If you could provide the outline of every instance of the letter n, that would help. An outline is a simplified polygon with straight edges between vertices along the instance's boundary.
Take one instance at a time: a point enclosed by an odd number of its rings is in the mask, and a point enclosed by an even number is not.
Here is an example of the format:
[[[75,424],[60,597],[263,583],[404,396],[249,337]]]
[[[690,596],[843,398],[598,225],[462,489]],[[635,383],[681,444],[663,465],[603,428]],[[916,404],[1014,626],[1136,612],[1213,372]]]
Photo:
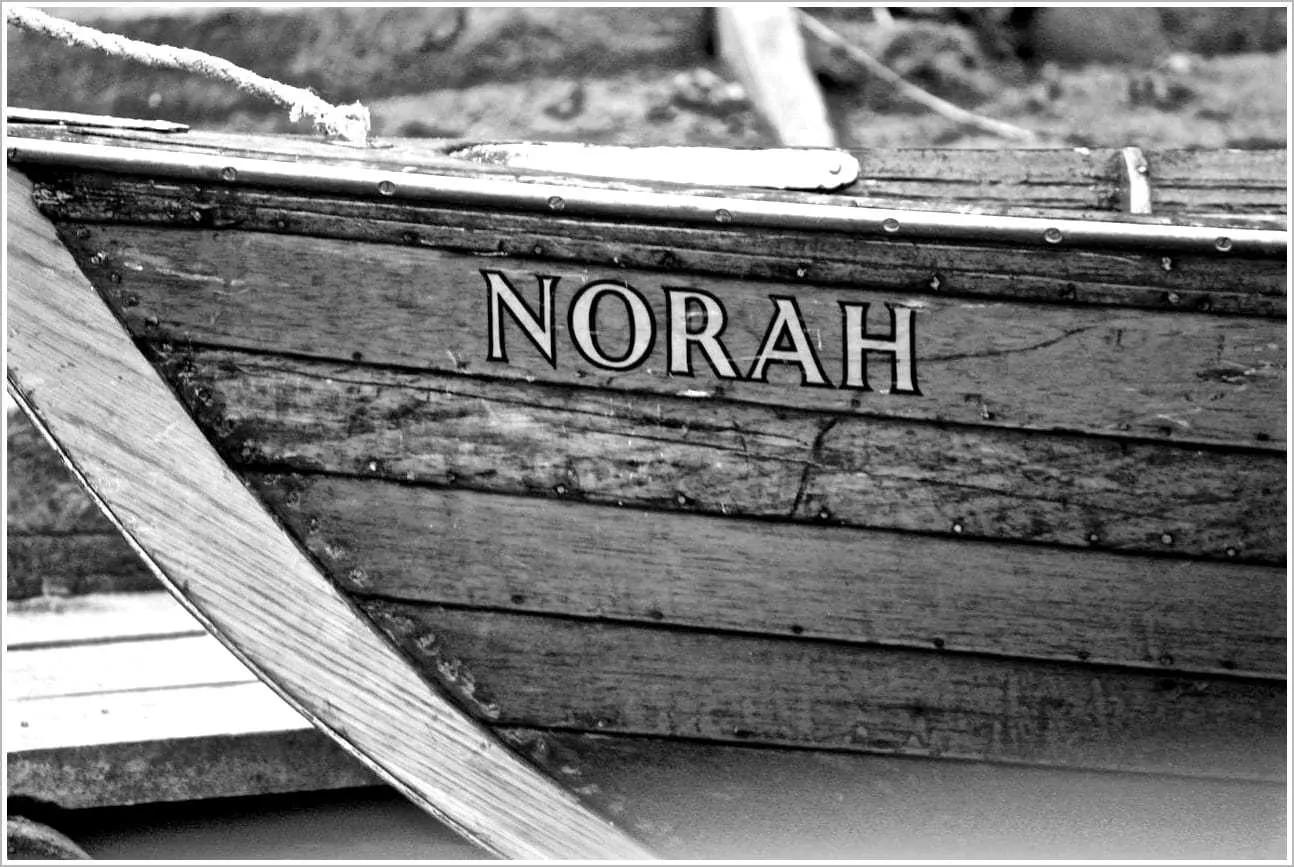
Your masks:
[[[488,322],[489,342],[487,360],[508,363],[508,359],[502,314],[506,311],[528,339],[552,367],[556,369],[553,294],[560,277],[535,275],[540,289],[539,314],[535,314],[501,272],[482,269],[481,273],[486,282],[488,293]]]
[[[868,303],[855,304],[846,302],[839,302],[844,314],[844,379],[840,387],[871,391],[865,354],[870,352],[889,356],[891,372],[891,393],[919,395],[916,366],[914,308],[886,304],[890,321],[890,335],[884,338],[869,334],[866,329]]]

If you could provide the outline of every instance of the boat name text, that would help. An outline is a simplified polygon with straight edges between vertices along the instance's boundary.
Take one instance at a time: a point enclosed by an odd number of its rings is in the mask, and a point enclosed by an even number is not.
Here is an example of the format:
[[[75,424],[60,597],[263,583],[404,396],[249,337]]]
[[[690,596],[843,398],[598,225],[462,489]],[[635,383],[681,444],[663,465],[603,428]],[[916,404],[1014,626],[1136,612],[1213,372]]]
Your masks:
[[[573,347],[584,361],[599,369],[623,373],[640,368],[652,355],[663,327],[668,375],[679,377],[695,377],[695,349],[718,379],[767,382],[770,368],[777,364],[798,367],[802,386],[872,391],[887,385],[889,394],[919,395],[915,347],[914,308],[884,303],[889,319],[887,332],[868,330],[869,302],[838,301],[842,348],[839,382],[831,381],[794,295],[767,295],[771,308],[764,334],[748,367],[741,369],[722,339],[730,318],[720,297],[698,288],[662,286],[664,314],[659,320],[647,297],[625,281],[600,279],[585,283],[569,297],[566,309],[566,328]],[[531,305],[502,271],[481,269],[487,289],[488,361],[509,363],[509,331],[520,333],[554,370],[557,366],[556,296],[561,277],[535,274],[538,290],[537,304]],[[604,346],[606,332],[599,330],[599,313],[605,305],[617,305],[628,322],[616,347]],[[890,383],[881,384],[870,381],[866,358],[871,353],[889,360]]]

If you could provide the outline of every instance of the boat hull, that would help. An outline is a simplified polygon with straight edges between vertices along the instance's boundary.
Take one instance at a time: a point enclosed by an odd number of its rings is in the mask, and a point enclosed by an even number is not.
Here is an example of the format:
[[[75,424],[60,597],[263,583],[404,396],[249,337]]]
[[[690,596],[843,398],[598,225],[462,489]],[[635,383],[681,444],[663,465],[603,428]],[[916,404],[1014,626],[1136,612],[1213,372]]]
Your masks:
[[[736,770],[697,796],[712,816],[736,815],[772,775],[808,779],[824,762],[832,768],[816,797],[853,793],[884,755],[1085,771],[1277,782],[1285,772],[1285,260],[1268,252],[959,239],[860,237],[835,229],[712,226],[403,201],[70,171],[32,168],[36,198],[80,268],[225,461],[338,593],[441,695],[596,811],[663,853],[688,853],[687,826],[651,803],[716,761]],[[784,802],[768,816],[791,827],[795,810]]]

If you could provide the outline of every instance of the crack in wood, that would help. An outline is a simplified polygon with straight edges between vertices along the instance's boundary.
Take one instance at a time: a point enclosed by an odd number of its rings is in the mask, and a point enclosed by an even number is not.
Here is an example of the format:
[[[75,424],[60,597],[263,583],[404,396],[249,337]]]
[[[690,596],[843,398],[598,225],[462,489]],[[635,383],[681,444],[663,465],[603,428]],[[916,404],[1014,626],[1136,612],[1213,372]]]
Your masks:
[[[941,355],[932,355],[923,357],[922,362],[932,362],[955,361],[980,358],[1001,357],[1032,352],[1051,347],[1079,334],[1092,330],[1095,326],[1084,326],[1076,328],[1064,330],[1060,335],[1031,345],[1014,347],[1007,349],[993,349],[981,352]]]
[[[839,418],[829,418],[823,422],[811,446],[809,456],[802,472],[799,486],[788,514],[792,518],[796,517],[804,501],[814,468],[820,467],[821,453],[826,437],[839,422]]]

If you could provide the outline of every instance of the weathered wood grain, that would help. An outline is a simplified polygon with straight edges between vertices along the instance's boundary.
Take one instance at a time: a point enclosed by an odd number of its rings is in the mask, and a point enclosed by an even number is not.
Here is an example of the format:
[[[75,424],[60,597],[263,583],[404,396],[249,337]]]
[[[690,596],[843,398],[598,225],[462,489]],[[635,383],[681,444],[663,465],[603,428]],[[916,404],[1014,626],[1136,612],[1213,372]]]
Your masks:
[[[137,223],[182,227],[234,228],[442,248],[491,257],[509,256],[742,278],[857,286],[933,295],[1005,298],[1062,305],[1109,305],[1282,317],[1285,309],[1285,267],[1283,261],[1184,254],[1170,256],[1056,249],[1045,251],[939,243],[902,244],[837,234],[764,230],[754,246],[749,231],[620,223],[428,207],[399,202],[371,202],[207,186],[145,183],[91,173],[68,176],[43,174],[37,197],[46,213],[58,220]]]
[[[11,170],[8,193],[8,378],[19,402],[73,465],[112,519],[148,557],[150,566],[208,627],[288,701],[415,802],[492,851],[526,857],[643,857],[645,850],[512,753],[421,679],[328,582],[207,444],[177,401],[80,273],[72,259],[32,203],[30,182]]]
[[[160,360],[171,380],[233,463],[256,470],[297,469],[577,500],[609,505],[919,531],[938,534],[1281,563],[1285,556],[1285,455],[1277,452],[1204,450],[1175,445],[820,414],[727,402],[397,371],[368,366],[304,361],[219,350],[180,350]]]
[[[986,212],[1045,207],[1097,213],[1116,209],[1121,186],[1118,149],[999,149],[983,150],[917,148],[853,151],[863,164],[861,180],[842,194],[869,198],[935,202]],[[394,138],[382,149],[344,151],[304,136],[233,135],[192,130],[180,137],[137,131],[107,137],[95,131],[13,124],[9,134],[34,139],[51,139],[195,153],[219,153],[295,160],[306,157],[325,166],[403,169],[408,166],[459,177],[507,177],[556,180],[578,186],[626,189],[640,188],[630,183],[611,184],[577,176],[538,175],[454,159],[452,153],[458,144]],[[1287,206],[1285,150],[1146,150],[1145,155],[1151,170],[1154,209],[1190,223],[1189,214],[1286,214]],[[762,193],[725,188],[723,194],[796,201],[821,201],[807,193]]]
[[[1277,781],[1284,775],[1286,690],[1284,682],[1150,673],[917,651],[726,635],[370,600],[361,605],[424,668],[484,718],[498,724],[612,734],[668,736],[722,743],[754,743],[876,753]]]
[[[631,816],[631,827],[671,858],[935,860],[1080,858],[1087,859],[1279,857],[1286,844],[1284,785],[1018,767],[1004,765],[694,743],[673,740],[507,729],[503,736],[612,814]]]
[[[904,293],[670,276],[625,269],[602,273],[529,260],[498,261],[449,252],[235,232],[162,232],[126,227],[101,227],[87,239],[71,240],[80,261],[138,337],[511,378],[673,394],[698,391],[763,404],[853,411],[873,415],[1046,430],[1063,429],[1280,448],[1285,436],[1285,330],[1282,323],[1260,319],[1066,308],[912,297]],[[636,367],[610,371],[586,358],[567,310],[579,287],[603,279],[634,288],[647,306],[655,336]],[[672,364],[667,288],[704,291],[727,312],[719,339],[732,367],[724,371],[696,345],[685,367]],[[870,305],[860,320],[878,341],[896,335],[887,304],[911,319],[911,362],[918,394],[890,393],[909,387],[891,371],[894,354],[865,353],[867,392],[848,373],[843,305]],[[778,311],[773,297],[794,299],[815,362],[756,364]],[[536,316],[544,317],[540,277],[553,277],[551,323],[553,362],[502,306],[490,313],[496,282],[511,288]],[[608,356],[622,356],[634,345],[624,301],[604,296],[592,326],[599,349]],[[694,333],[707,327],[699,302],[676,301]],[[491,343],[491,315],[497,315],[501,346]]]
[[[589,506],[585,504],[398,485],[375,480],[252,475],[251,482],[335,580],[355,594],[472,607],[841,641],[1202,672],[1283,675],[1285,668],[1285,571],[1272,568],[989,544],[822,526],[798,526]]]

